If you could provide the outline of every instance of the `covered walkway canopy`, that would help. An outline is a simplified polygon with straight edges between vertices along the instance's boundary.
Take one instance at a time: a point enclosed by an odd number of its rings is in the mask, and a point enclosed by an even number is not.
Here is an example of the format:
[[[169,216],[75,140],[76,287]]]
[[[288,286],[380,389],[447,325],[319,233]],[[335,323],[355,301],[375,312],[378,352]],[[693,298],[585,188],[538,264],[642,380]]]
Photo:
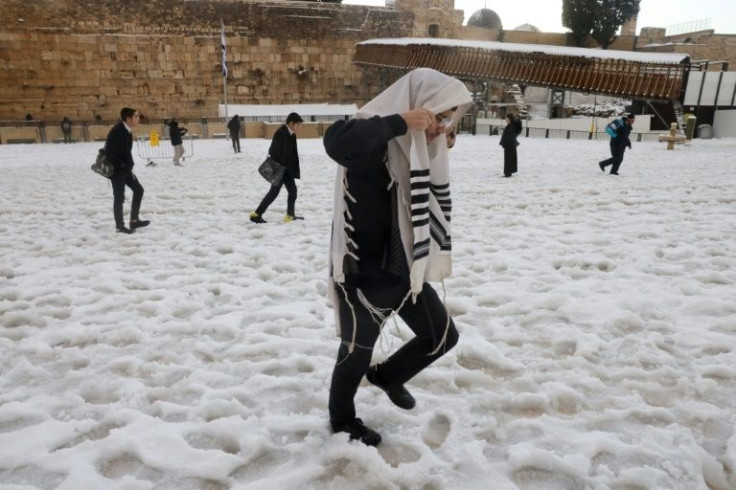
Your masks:
[[[684,54],[633,52],[540,45],[427,38],[371,39],[357,44],[353,62],[360,65],[387,67],[408,70],[421,67],[431,68],[459,78],[490,80],[630,98],[650,100],[678,100],[682,98],[690,63],[689,55]]]

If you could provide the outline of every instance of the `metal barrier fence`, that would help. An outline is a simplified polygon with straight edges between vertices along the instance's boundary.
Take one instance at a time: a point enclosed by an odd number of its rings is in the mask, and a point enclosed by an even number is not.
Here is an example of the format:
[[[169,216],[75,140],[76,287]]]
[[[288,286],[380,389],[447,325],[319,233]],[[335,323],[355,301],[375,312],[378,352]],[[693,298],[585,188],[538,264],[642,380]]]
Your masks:
[[[527,127],[522,130],[521,136],[533,138],[577,139],[576,140],[586,139],[589,140],[608,140],[611,138],[604,132],[595,132],[576,130],[550,129],[540,128],[531,128]],[[492,125],[477,125],[475,134],[480,135],[499,135],[503,132],[504,126],[500,125],[496,126]],[[641,142],[648,142],[652,141],[657,142],[659,135],[665,133],[636,133],[632,132],[630,136],[632,141]]]
[[[151,138],[149,135],[137,137],[137,149],[139,157],[149,160],[149,163],[156,159],[169,159],[173,160],[174,154],[174,150],[169,139],[165,139]],[[193,138],[187,135],[182,138],[182,143],[184,151],[183,158],[185,159],[193,156]]]

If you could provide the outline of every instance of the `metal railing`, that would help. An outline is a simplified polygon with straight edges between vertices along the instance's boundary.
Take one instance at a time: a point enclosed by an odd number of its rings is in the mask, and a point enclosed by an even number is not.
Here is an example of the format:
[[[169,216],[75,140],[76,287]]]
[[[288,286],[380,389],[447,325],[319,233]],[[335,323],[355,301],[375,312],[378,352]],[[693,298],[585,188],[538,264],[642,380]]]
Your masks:
[[[608,140],[611,138],[604,132],[594,132],[578,130],[551,129],[539,128],[531,128],[527,127],[522,130],[521,136],[529,138],[564,139],[587,140]],[[504,126],[500,125],[477,125],[475,135],[499,135],[503,132]],[[632,132],[630,136],[632,141],[643,142],[658,141],[659,135],[665,133],[636,133]]]
[[[666,26],[665,36],[670,36],[707,30],[711,29],[711,18],[707,18]]]

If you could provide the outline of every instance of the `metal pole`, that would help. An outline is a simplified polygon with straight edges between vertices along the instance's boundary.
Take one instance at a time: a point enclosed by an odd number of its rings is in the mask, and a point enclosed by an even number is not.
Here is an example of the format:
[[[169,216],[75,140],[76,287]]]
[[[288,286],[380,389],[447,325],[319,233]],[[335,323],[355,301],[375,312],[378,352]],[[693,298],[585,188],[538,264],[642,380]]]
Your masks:
[[[225,111],[224,115],[227,120],[228,117],[228,112],[227,91],[227,77],[225,76],[223,77],[223,81],[224,101]]]
[[[590,132],[593,133],[597,132],[597,118],[596,120],[597,115],[596,111],[597,107],[597,94],[594,94],[594,107],[592,119],[591,124]]]

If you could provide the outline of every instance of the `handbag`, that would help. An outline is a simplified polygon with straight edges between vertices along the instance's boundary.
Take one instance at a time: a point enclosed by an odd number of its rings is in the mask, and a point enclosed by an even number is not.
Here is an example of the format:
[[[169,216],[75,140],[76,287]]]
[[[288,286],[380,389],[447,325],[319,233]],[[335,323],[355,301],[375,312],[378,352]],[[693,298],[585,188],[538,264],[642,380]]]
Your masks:
[[[99,150],[95,163],[91,167],[92,171],[106,178],[111,179],[114,171],[114,165],[108,160],[103,148]]]
[[[282,165],[274,160],[269,156],[263,162],[259,167],[258,171],[263,178],[273,185],[277,185],[281,183],[285,170],[285,166]]]

